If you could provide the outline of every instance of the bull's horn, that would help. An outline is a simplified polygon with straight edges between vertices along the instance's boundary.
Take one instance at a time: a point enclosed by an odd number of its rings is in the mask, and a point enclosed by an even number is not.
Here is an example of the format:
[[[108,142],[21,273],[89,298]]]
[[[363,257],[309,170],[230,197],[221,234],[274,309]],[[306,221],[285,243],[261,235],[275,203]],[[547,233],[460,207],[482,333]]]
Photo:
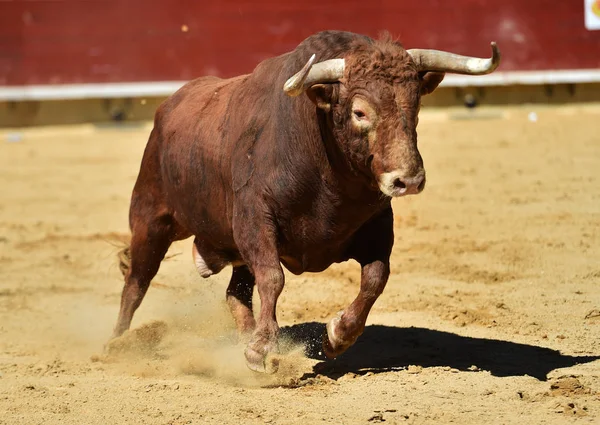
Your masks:
[[[318,63],[313,65],[315,57],[314,53],[308,61],[300,71],[286,81],[283,88],[284,92],[288,95],[294,97],[299,95],[304,92],[307,88],[315,84],[324,83],[330,83],[337,82],[344,74],[345,63],[344,59],[333,59]]]
[[[498,66],[500,62],[500,52],[495,41],[491,43],[492,51],[492,58],[480,58],[464,56],[442,51],[425,49],[411,49],[407,51],[417,66],[419,71],[429,71],[444,72],[473,75],[483,75],[493,72]]]

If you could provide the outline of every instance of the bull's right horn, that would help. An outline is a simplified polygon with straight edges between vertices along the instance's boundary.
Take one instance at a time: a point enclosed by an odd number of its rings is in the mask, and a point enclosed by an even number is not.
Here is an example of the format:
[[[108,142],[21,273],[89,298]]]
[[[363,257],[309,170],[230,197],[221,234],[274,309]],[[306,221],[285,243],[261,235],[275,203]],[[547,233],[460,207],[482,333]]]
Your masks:
[[[345,59],[331,59],[313,65],[315,57],[314,53],[308,61],[300,71],[286,81],[283,88],[284,92],[288,95],[294,97],[299,95],[305,91],[310,86],[321,83],[333,83],[338,81],[344,76],[345,63]]]
[[[500,52],[496,43],[492,41],[491,45],[492,49],[492,58],[479,58],[459,55],[443,51],[426,49],[411,49],[407,51],[417,66],[419,71],[428,71],[445,72],[472,75],[482,75],[491,73],[497,68],[500,62]]]

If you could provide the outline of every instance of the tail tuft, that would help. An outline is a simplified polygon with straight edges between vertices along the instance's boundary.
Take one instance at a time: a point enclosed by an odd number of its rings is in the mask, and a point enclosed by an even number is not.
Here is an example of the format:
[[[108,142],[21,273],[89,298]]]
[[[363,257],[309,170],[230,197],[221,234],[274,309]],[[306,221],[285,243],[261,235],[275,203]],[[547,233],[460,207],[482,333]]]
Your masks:
[[[119,268],[124,277],[126,276],[130,268],[131,264],[131,258],[130,247],[128,246],[123,249],[119,251],[117,255],[119,260]]]

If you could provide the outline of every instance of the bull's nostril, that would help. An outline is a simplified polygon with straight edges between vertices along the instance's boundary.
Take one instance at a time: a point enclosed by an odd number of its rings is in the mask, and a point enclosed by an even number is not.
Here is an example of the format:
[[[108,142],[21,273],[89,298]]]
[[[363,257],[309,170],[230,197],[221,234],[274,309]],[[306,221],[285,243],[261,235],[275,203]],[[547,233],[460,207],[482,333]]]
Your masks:
[[[425,179],[421,179],[423,180],[419,183],[418,187],[418,191],[421,192],[424,188],[426,180]]]
[[[406,188],[406,184],[401,180],[398,178],[396,178],[393,183],[394,187],[398,189],[404,189]]]

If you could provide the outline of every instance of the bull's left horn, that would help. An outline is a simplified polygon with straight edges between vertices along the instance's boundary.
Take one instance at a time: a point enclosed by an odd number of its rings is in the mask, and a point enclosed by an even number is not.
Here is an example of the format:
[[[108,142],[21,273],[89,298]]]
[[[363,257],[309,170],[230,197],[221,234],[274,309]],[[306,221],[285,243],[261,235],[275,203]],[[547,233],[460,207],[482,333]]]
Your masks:
[[[283,88],[284,92],[288,95],[294,97],[299,95],[304,92],[307,88],[315,84],[324,83],[331,83],[339,81],[344,75],[345,63],[345,59],[331,59],[313,65],[315,57],[314,53],[308,61],[300,71],[286,81]]]
[[[501,56],[496,42],[491,42],[492,52],[492,58],[479,58],[459,55],[443,51],[426,49],[411,49],[407,51],[417,66],[419,71],[426,71],[445,72],[472,75],[482,75],[492,73],[499,65]]]

